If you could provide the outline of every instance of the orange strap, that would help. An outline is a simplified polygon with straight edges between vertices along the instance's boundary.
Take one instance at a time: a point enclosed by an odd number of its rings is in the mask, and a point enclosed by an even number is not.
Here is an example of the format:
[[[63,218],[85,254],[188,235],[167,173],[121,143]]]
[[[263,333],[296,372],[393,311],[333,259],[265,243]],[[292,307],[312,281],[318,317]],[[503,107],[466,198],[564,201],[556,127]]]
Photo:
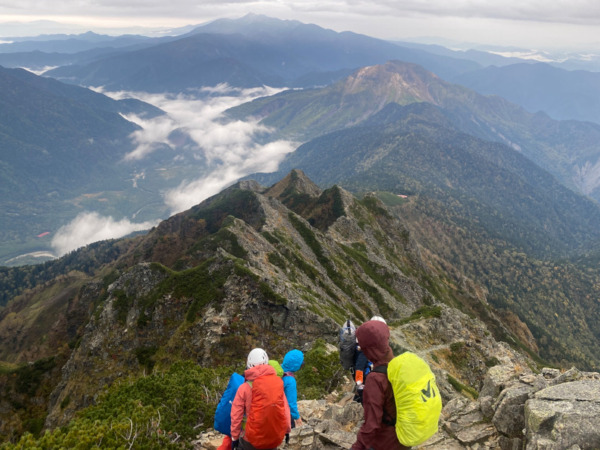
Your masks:
[[[356,370],[355,375],[355,381],[358,382],[364,383],[363,376],[363,371],[359,370]]]

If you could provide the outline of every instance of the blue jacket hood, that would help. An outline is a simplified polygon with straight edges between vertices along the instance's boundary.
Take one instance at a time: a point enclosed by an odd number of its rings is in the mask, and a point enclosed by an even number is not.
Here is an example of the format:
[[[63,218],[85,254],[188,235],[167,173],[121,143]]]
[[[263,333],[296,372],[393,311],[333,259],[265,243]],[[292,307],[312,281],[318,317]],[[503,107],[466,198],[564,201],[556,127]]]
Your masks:
[[[288,352],[284,357],[282,365],[284,372],[294,372],[298,371],[301,367],[304,361],[304,354],[299,350],[295,349]]]

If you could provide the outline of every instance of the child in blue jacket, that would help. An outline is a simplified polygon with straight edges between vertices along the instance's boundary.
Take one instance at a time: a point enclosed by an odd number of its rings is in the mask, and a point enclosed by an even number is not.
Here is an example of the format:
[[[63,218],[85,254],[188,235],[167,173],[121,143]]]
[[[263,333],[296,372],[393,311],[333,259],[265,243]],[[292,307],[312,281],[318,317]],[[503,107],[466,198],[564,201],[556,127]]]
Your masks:
[[[302,421],[298,410],[297,401],[297,387],[294,373],[302,367],[304,362],[304,354],[299,350],[295,349],[288,352],[284,357],[282,365],[284,372],[283,378],[284,390],[290,408],[291,418],[291,427],[302,426]]]

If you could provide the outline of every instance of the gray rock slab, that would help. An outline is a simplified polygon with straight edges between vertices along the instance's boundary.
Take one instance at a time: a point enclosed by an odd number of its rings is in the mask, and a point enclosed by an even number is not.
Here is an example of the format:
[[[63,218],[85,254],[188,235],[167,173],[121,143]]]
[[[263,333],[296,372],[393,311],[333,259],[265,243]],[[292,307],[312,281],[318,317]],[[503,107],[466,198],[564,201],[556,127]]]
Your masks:
[[[472,445],[476,443],[482,442],[495,435],[496,431],[493,425],[484,423],[480,423],[464,429],[456,433],[456,439],[461,443],[465,445]]]
[[[537,392],[533,395],[536,399],[553,400],[582,401],[588,401],[598,403],[600,403],[600,383],[596,380],[581,380],[552,386]]]
[[[527,430],[527,449],[542,449],[553,450],[574,448],[575,445],[583,449],[600,449],[600,382],[596,380],[581,380],[549,387],[534,394],[534,398],[527,401],[525,405],[525,419]]]

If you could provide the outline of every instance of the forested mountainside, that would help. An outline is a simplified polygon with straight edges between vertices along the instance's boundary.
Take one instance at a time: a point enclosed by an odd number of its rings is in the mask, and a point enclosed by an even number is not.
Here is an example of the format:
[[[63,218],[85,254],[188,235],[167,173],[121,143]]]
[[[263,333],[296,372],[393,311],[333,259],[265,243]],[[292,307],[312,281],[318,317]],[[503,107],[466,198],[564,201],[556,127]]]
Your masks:
[[[16,202],[26,200],[39,191],[53,192],[93,183],[115,159],[121,158],[132,149],[127,135],[139,128],[118,114],[119,108],[125,105],[85,89],[64,85],[53,80],[43,79],[23,70],[0,68],[1,102],[3,119],[0,128],[2,171],[2,197],[11,199]],[[21,183],[22,179],[30,180],[29,184]]]
[[[180,380],[183,366],[190,377],[215,376],[215,366],[221,375],[241,365],[249,348],[262,346],[278,359],[290,348],[303,348],[320,361],[311,377],[314,399],[342,383],[336,354],[326,358],[318,341],[336,344],[338,325],[349,317],[359,323],[376,314],[385,316],[393,328],[414,324],[414,339],[419,340],[419,326],[432,347],[438,338],[445,339],[430,360],[448,383],[448,392],[478,390],[488,367],[494,365],[494,337],[526,351],[539,361],[536,343],[526,325],[513,316],[506,318],[488,304],[484,289],[423,248],[413,238],[408,223],[395,215],[372,194],[360,200],[337,186],[322,191],[299,171],[294,171],[268,189],[253,182],[242,182],[197,206],[165,221],[145,235],[85,248],[47,265],[58,274],[54,279],[40,283],[11,300],[0,313],[3,408],[3,439],[17,439],[26,429],[38,434],[42,427],[69,426],[86,427],[93,419],[108,420],[106,414],[128,411],[123,397],[141,388],[134,380],[144,373],[163,373],[164,383]],[[474,318],[462,321],[460,334],[444,338],[424,329],[458,314],[457,307]],[[186,404],[191,411],[185,426],[204,415],[200,429],[210,427],[210,396],[199,405]],[[565,348],[562,358],[566,363],[577,361],[583,349]],[[112,387],[103,404],[97,396],[115,382],[127,379],[135,383]],[[479,349],[470,332],[492,340]],[[76,261],[88,261],[86,272],[74,270]],[[146,413],[155,414],[152,401],[145,395]],[[150,420],[138,409],[140,420]],[[395,351],[403,350],[399,341]]]
[[[523,62],[502,67],[492,66],[456,76],[452,81],[475,90],[486,95],[498,95],[512,102],[519,104],[532,113],[543,111],[555,119],[562,120],[576,120],[600,123],[600,73],[581,70],[566,70],[544,63],[527,64]]]
[[[361,68],[337,83],[318,89],[299,91],[286,91],[274,96],[261,98],[229,110],[228,114],[235,119],[251,117],[260,119],[262,123],[275,129],[281,134],[304,142],[327,133],[365,124],[369,118],[383,110],[388,104],[407,105],[415,103],[429,103],[441,109],[435,120],[443,118],[445,127],[487,141],[502,143],[520,153],[551,174],[566,186],[598,201],[600,192],[596,176],[599,153],[597,143],[600,136],[600,125],[587,122],[553,120],[543,113],[532,114],[515,104],[494,96],[484,96],[462,86],[451,84],[420,66],[399,61],[392,61],[385,64]]]
[[[141,169],[134,163],[124,164],[123,158],[137,147],[130,135],[141,128],[123,117],[129,113],[149,119],[165,113],[149,104],[132,99],[118,101],[81,87],[64,84],[49,78],[43,78],[21,69],[0,68],[0,193],[0,207],[4,213],[0,216],[0,259],[4,265],[7,260],[30,251],[48,250],[50,237],[45,238],[43,233],[56,230],[70,221],[91,201],[104,198],[105,208],[115,208],[106,199],[122,198],[122,192],[130,189],[136,172]],[[139,203],[131,208],[139,209]]]
[[[505,145],[476,138],[453,128],[444,111],[428,103],[415,103],[405,106],[391,104],[360,125],[318,137],[301,146],[283,161],[277,173],[262,175],[259,179],[269,182],[296,167],[302,169],[321,186],[338,183],[355,192],[388,191],[408,195],[420,194],[441,201],[460,219],[493,238],[501,239],[528,253],[539,256],[563,256],[589,247],[600,239],[596,225],[600,220],[600,210],[595,202],[570,190],[518,152]]]

